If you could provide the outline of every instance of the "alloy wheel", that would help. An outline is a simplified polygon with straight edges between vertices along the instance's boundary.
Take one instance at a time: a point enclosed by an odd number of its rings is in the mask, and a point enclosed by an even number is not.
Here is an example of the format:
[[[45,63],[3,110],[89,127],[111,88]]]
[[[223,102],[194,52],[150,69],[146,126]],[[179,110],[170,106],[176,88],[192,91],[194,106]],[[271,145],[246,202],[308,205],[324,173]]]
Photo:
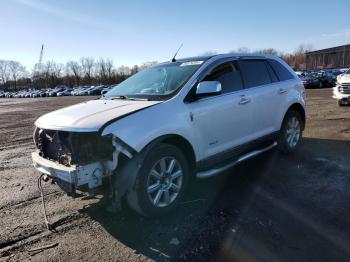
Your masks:
[[[173,203],[177,197],[181,189],[183,180],[183,171],[181,166],[178,160],[172,156],[168,156],[160,159],[151,169],[148,175],[147,186],[147,193],[150,200],[153,205],[157,207],[166,207]]]
[[[290,118],[287,125],[286,134],[286,139],[288,144],[290,148],[294,148],[298,143],[300,138],[301,132],[301,127],[300,122],[297,117],[294,116]]]

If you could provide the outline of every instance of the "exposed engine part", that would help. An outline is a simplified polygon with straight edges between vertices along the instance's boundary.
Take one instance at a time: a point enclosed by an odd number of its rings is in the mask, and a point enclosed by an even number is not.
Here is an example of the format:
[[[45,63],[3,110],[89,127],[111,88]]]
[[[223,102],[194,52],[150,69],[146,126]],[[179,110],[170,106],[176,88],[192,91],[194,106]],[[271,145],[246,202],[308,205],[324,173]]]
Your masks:
[[[37,128],[34,132],[34,140],[41,156],[47,159],[55,161],[66,166],[75,165],[81,165],[103,160],[104,161],[111,160],[111,157],[114,151],[114,147],[112,143],[112,136],[101,136],[96,132],[91,132],[85,133],[49,130]]]
[[[39,149],[39,153],[32,153],[34,165],[40,172],[48,175],[69,195],[74,197],[76,189],[88,192],[102,185],[103,179],[106,177],[112,176],[117,167],[120,153],[124,154],[127,158],[132,158],[134,154],[131,148],[116,137],[112,135],[97,138],[95,134],[83,134],[37,129],[34,135],[36,144]],[[97,152],[97,156],[92,154],[88,156],[84,151],[84,144],[89,144],[89,147],[94,146],[90,152]],[[80,139],[82,143],[79,147],[73,146],[71,152],[69,146],[72,145],[79,145],[72,139]],[[95,137],[95,141],[82,141],[81,139],[86,137],[91,138]],[[76,163],[72,162],[77,159],[81,160],[83,155],[86,161],[90,159],[87,163],[79,161]],[[108,157],[100,153],[103,149],[107,149]],[[76,158],[75,154],[80,154],[79,158]],[[65,158],[68,162],[61,160]]]
[[[119,143],[116,137],[112,136],[110,141],[114,150],[109,160],[105,161],[101,160],[101,161],[83,165],[66,165],[62,163],[56,163],[51,160],[47,159],[41,154],[44,150],[39,153],[33,153],[32,156],[35,167],[42,173],[38,179],[38,188],[41,194],[42,208],[47,229],[51,231],[53,230],[52,226],[49,222],[47,216],[44,194],[41,182],[48,180],[48,177],[52,178],[65,192],[74,197],[76,188],[87,186],[88,192],[102,185],[103,178],[106,177],[111,181],[111,176],[117,168],[120,152],[131,159],[133,156],[129,149]],[[120,208],[119,193],[113,191],[113,202],[115,209]],[[47,136],[47,132],[35,130],[38,132],[38,137],[36,140],[37,145],[41,146],[43,135]],[[58,136],[56,132],[53,136],[48,136],[47,138],[52,144]]]

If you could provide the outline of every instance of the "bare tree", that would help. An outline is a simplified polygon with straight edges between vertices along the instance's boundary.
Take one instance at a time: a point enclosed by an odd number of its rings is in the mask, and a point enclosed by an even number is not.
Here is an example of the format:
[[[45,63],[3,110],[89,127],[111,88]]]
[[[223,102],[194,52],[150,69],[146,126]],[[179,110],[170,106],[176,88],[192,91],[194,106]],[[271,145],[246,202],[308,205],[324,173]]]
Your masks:
[[[113,76],[113,61],[109,59],[106,59],[105,64],[105,68],[107,76],[108,79],[107,84],[110,84],[112,80]]]
[[[279,53],[276,49],[272,48],[269,48],[265,49],[258,50],[254,53],[263,54],[269,54],[277,56],[280,55],[280,51]]]
[[[148,62],[144,62],[139,68],[139,72],[140,71],[144,69],[152,66],[158,64],[158,62],[156,61],[152,61]]]
[[[289,65],[295,69],[305,69],[306,67],[306,60],[305,53],[310,51],[313,49],[312,45],[302,44],[297,47],[297,48],[294,52],[290,54],[286,54],[281,57],[289,64]]]
[[[63,64],[57,63],[53,61],[48,61],[43,65],[42,72],[44,80],[44,86],[49,87],[53,87],[57,85],[62,84],[62,80]]]
[[[23,77],[25,76],[26,72],[26,71],[25,67],[18,62],[16,61],[8,61],[8,63],[11,79],[14,83],[14,87],[16,90],[17,84],[17,82],[18,78]]]
[[[66,65],[66,71],[68,75],[71,74],[73,75],[75,79],[75,83],[76,85],[80,85],[82,72],[82,68],[79,64],[78,62],[74,61],[68,61]]]
[[[123,66],[121,66],[117,69],[117,73],[123,75],[130,75],[131,71],[129,67],[127,66],[121,65]]]
[[[6,60],[0,60],[0,87],[3,88],[13,87],[17,88],[17,84],[25,86],[34,86],[37,88],[50,87],[54,87],[63,83],[71,86],[75,85],[88,84],[88,85],[100,83],[105,84],[114,84],[119,83],[134,74],[157,63],[156,61],[146,62],[140,65],[136,65],[131,67],[125,66],[114,68],[113,61],[107,58],[99,59],[96,63],[94,58],[90,57],[83,57],[77,61],[70,61],[66,63],[65,67],[61,64],[57,63],[53,61],[49,61],[42,65],[40,72],[32,75],[31,79],[22,78],[26,76],[25,68],[18,62]],[[303,44],[299,46],[294,52],[288,53],[283,53],[273,48],[254,50],[255,53],[276,55],[282,57],[288,64],[296,69],[301,69],[305,68],[305,52],[312,50],[312,46]],[[248,47],[241,47],[230,52],[234,54],[241,53],[253,53]],[[209,51],[201,55],[212,55],[216,53]]]
[[[135,74],[140,71],[140,70],[138,65],[134,65],[131,69],[131,73],[130,71],[131,75]]]
[[[2,84],[4,85],[8,82],[10,78],[9,61],[7,60],[0,60],[0,79]]]
[[[251,53],[250,49],[246,47],[241,47],[236,50],[233,50],[228,53],[235,54],[246,54]]]
[[[96,64],[96,72],[100,80],[100,82],[106,82],[107,80],[107,76],[105,60],[101,58],[100,59]]]
[[[91,84],[94,70],[95,63],[94,58],[90,57],[82,57],[80,61],[81,62],[81,66],[84,77],[87,79],[88,84]]]
[[[206,51],[204,52],[199,54],[199,56],[210,56],[215,55],[218,53],[214,51]]]

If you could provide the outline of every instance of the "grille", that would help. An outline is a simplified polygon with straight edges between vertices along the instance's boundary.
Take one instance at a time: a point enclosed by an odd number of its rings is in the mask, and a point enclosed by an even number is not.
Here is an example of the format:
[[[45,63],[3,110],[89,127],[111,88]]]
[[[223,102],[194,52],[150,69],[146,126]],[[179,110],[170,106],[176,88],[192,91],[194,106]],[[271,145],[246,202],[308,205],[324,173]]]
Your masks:
[[[34,133],[34,139],[41,156],[47,159],[55,161],[68,166],[75,164],[86,164],[98,161],[111,159],[114,149],[110,137],[101,137],[98,133],[94,132],[85,133],[71,132],[42,129],[36,129]]]
[[[346,94],[350,94],[350,83],[343,83],[338,87],[338,91],[341,93]]]

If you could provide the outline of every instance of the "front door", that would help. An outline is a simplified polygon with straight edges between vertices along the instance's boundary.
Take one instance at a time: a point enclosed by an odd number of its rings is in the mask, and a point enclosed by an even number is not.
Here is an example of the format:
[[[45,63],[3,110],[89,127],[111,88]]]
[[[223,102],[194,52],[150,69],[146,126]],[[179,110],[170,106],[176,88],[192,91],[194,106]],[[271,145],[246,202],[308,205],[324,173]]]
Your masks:
[[[243,89],[243,85],[240,73],[234,62],[226,62],[212,69],[210,74],[203,78],[202,81],[219,81],[222,86],[222,93],[218,95],[202,98],[188,104],[188,109],[192,117],[192,124],[195,131],[197,145],[201,153],[201,160],[217,157],[224,157],[225,153],[232,153],[232,149],[248,141],[254,131],[254,124],[251,120],[253,107],[251,98],[246,94],[246,90]]]

